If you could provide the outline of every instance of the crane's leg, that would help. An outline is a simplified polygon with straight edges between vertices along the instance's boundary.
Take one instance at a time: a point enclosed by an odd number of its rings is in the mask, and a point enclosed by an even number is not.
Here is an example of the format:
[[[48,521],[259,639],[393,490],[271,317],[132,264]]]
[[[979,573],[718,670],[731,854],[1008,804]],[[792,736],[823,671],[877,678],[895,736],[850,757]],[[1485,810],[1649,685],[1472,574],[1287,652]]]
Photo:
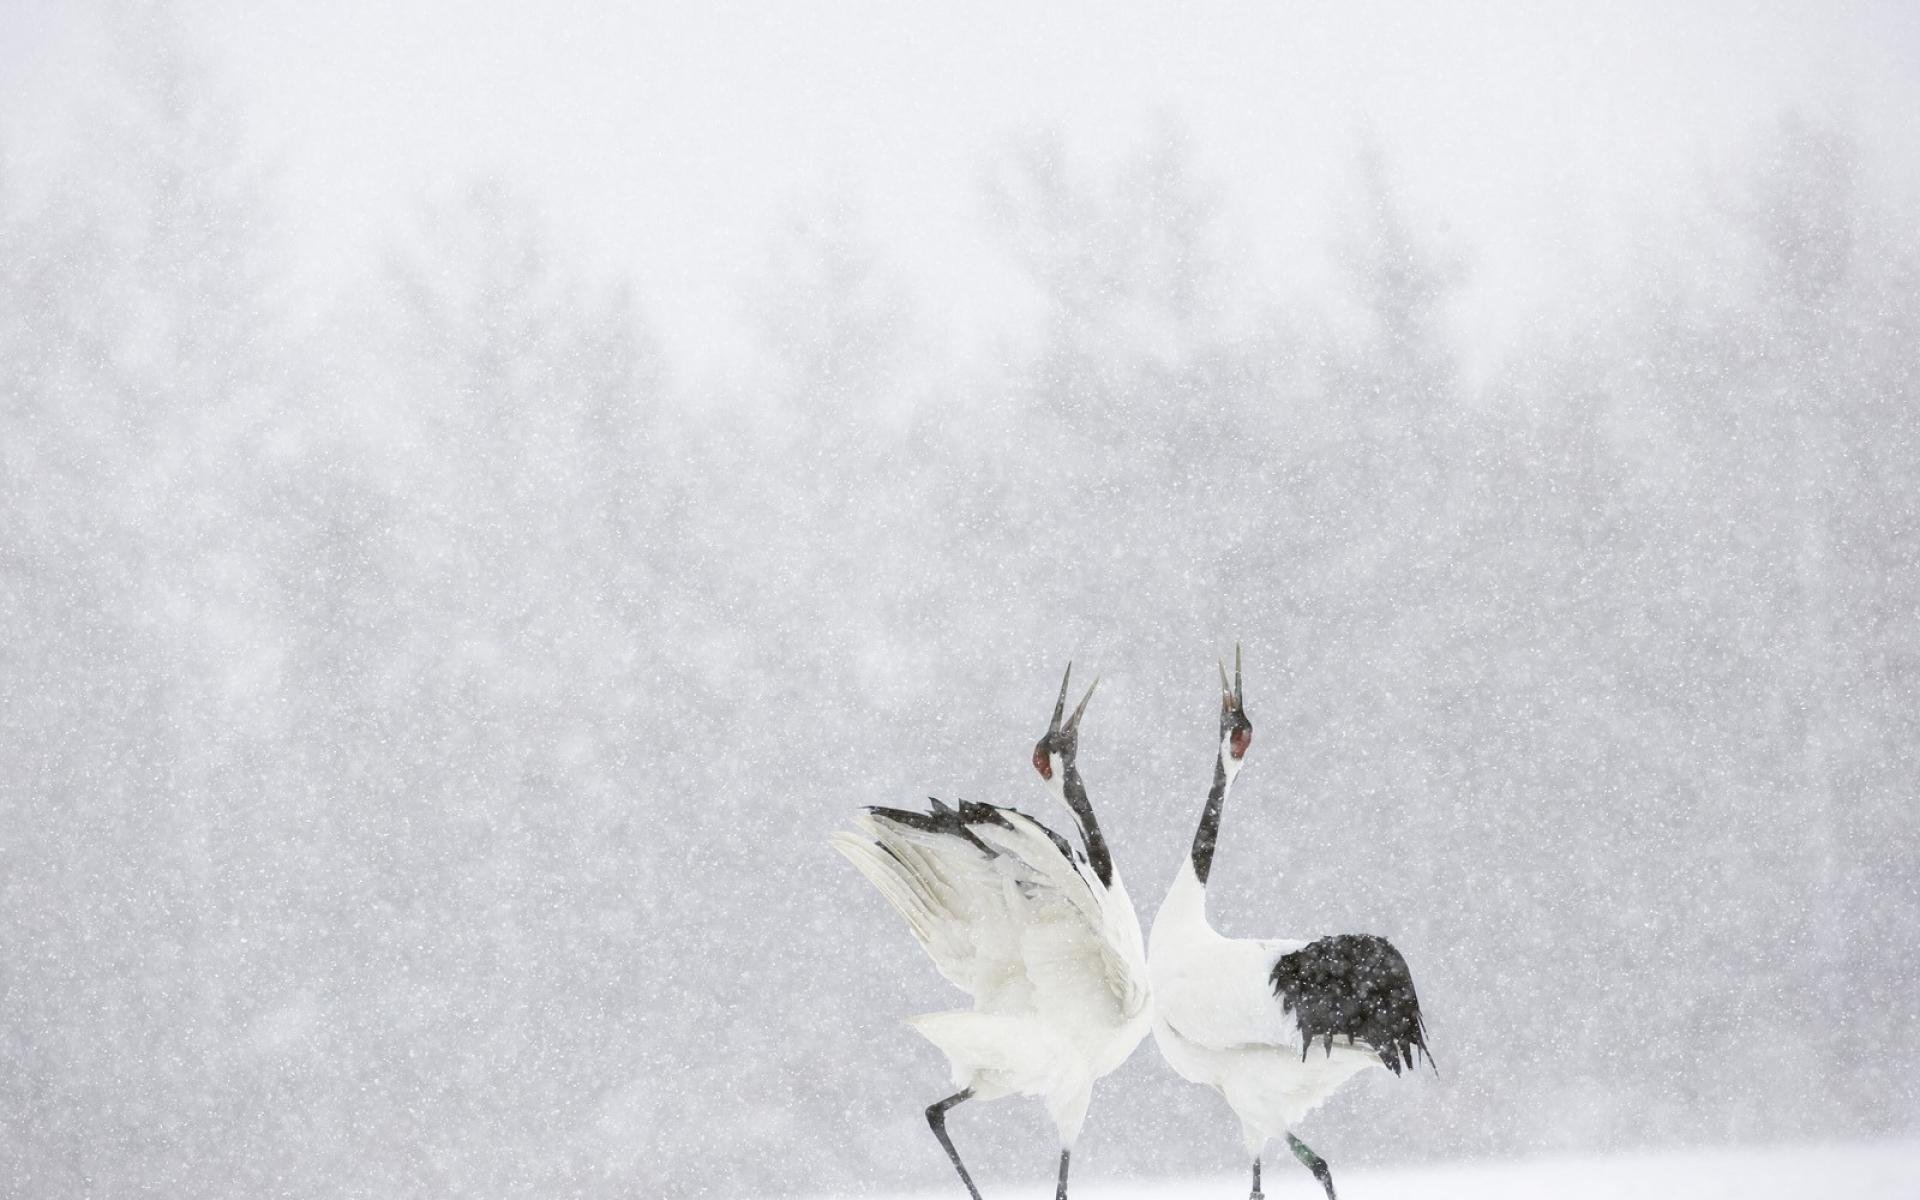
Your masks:
[[[1061,1152],[1055,1200],[1067,1200],[1067,1187],[1070,1153],[1069,1149],[1063,1148]]]
[[[970,1098],[974,1094],[970,1087],[927,1107],[926,1114],[930,1128],[946,1152],[973,1200],[982,1200],[981,1194],[971,1179],[945,1129],[945,1117],[947,1110]]]
[[[1262,1166],[1260,1157],[1256,1156],[1253,1161],[1252,1170],[1252,1185],[1249,1200],[1264,1200],[1261,1182],[1261,1174]]]
[[[1287,1136],[1288,1143],[1297,1159],[1310,1170],[1325,1189],[1327,1200],[1337,1200],[1328,1165],[1303,1142],[1289,1132]]]

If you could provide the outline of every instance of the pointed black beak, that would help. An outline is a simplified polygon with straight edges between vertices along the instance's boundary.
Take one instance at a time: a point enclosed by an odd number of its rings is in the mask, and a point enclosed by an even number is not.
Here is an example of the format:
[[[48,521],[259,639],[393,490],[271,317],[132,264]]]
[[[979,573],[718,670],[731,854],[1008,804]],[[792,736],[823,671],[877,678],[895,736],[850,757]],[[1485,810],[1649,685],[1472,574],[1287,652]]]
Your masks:
[[[1098,676],[1071,715],[1063,724],[1062,720],[1069,691],[1071,675],[1071,662],[1063,678],[1060,692],[1048,731],[1049,735],[1074,733],[1083,714],[1100,681]]]
[[[1242,678],[1242,659],[1240,646],[1236,644],[1236,663],[1233,677],[1230,682],[1223,662],[1218,663],[1222,690],[1222,709],[1224,715],[1244,711],[1244,698]]]
[[[1063,732],[1074,733],[1087,706],[1099,684],[1101,678],[1097,676],[1094,683],[1090,686],[1064,727]]]

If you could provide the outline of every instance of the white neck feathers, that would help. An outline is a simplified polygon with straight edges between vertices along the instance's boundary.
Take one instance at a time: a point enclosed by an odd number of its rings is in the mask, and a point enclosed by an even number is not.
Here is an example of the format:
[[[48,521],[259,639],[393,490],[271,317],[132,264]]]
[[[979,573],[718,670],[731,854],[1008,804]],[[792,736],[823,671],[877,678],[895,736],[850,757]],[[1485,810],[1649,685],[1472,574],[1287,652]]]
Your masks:
[[[1206,886],[1199,881],[1189,857],[1181,865],[1173,883],[1155,916],[1150,937],[1150,952],[1155,947],[1165,948],[1164,943],[1185,943],[1217,937],[1206,916]]]

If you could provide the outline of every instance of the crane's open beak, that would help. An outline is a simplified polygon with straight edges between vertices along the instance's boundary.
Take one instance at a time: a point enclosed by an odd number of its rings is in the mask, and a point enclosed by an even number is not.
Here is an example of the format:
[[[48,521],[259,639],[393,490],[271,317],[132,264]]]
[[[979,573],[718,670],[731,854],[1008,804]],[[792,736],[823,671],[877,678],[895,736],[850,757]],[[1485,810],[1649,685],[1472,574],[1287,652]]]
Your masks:
[[[1225,714],[1244,711],[1244,697],[1242,681],[1242,670],[1241,647],[1236,643],[1236,668],[1230,684],[1223,662],[1218,663],[1222,688],[1222,709]]]
[[[1077,707],[1063,725],[1062,719],[1069,690],[1071,674],[1071,663],[1069,663],[1063,679],[1060,692],[1049,728],[1049,734],[1076,732],[1078,723],[1100,681],[1098,676]]]
[[[1100,681],[1100,677],[1097,676],[1094,682],[1088,689],[1085,695],[1068,720],[1064,728],[1065,732],[1075,732],[1085,710]]]

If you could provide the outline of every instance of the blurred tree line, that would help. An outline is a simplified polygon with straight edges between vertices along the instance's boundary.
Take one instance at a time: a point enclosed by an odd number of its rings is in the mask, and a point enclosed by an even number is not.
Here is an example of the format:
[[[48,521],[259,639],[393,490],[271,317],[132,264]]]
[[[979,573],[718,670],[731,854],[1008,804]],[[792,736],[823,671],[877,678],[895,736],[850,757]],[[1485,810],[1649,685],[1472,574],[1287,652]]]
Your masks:
[[[65,179],[0,221],[0,926],[0,1181],[11,1194],[687,1195],[827,1191],[944,1179],[918,1114],[944,1080],[896,1018],[953,1003],[890,913],[822,845],[853,806],[938,792],[1040,805],[1022,766],[1069,653],[1115,677],[1089,724],[1089,773],[1146,917],[1179,858],[1207,780],[1211,655],[1244,640],[1258,760],[1229,814],[1217,914],[1230,930],[1376,928],[1408,951],[1432,1012],[1440,1079],[1373,1082],[1318,1119],[1335,1161],[1912,1131],[1920,943],[1915,745],[1920,745],[1920,254],[1911,220],[1870,190],[1845,132],[1791,118],[1758,135],[1751,166],[1639,263],[1626,292],[1574,297],[1485,384],[1465,385],[1447,315],[1466,268],[1410,220],[1379,154],[1361,155],[1339,258],[1347,287],[1320,312],[1241,288],[1216,192],[1166,134],[1113,174],[1090,176],[1045,138],[1014,145],[989,165],[985,209],[1045,314],[1031,346],[993,361],[927,364],[907,286],[846,218],[792,224],[752,310],[764,352],[746,385],[708,395],[674,381],[646,333],[644,291],[596,288],[503,180],[396,227],[387,259],[317,328],[293,321],[270,210],[229,109],[169,24],[121,28],[124,92],[101,103]],[[1164,1079],[1146,1047],[1097,1104],[1086,1157],[1096,1173],[1227,1169],[1237,1143],[1215,1100]],[[1047,1167],[1042,1137],[1004,1107],[964,1131],[987,1175]]]

